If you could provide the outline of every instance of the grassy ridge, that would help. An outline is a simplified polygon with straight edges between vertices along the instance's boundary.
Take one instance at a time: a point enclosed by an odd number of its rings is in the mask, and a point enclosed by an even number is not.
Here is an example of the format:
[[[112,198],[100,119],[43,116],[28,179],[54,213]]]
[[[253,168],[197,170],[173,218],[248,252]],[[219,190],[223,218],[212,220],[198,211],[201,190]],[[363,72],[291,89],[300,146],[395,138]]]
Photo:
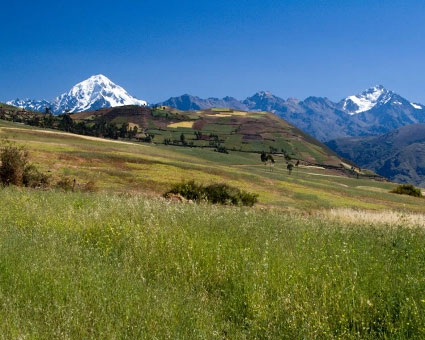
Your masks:
[[[125,143],[40,129],[29,127],[19,124],[0,121],[0,138],[5,137],[27,147],[32,162],[45,172],[50,171],[52,178],[56,180],[62,176],[68,176],[82,182],[95,181],[101,190],[125,192],[142,192],[157,196],[161,195],[175,183],[190,179],[206,185],[219,182],[223,182],[247,191],[259,194],[259,202],[261,206],[306,210],[335,207],[352,207],[368,209],[388,209],[425,211],[423,200],[389,193],[395,186],[391,183],[378,182],[367,179],[346,178],[331,170],[314,167],[300,167],[288,175],[284,158],[276,155],[276,163],[272,172],[260,162],[259,154],[236,152],[224,154],[205,149],[158,145],[143,143]]]
[[[344,226],[330,220],[276,212],[186,204],[172,204],[136,196],[29,191],[9,188],[0,190],[0,338],[51,339],[142,339],[267,339],[333,338],[337,339],[424,338],[425,334],[424,230],[410,225],[387,226],[357,225]]]

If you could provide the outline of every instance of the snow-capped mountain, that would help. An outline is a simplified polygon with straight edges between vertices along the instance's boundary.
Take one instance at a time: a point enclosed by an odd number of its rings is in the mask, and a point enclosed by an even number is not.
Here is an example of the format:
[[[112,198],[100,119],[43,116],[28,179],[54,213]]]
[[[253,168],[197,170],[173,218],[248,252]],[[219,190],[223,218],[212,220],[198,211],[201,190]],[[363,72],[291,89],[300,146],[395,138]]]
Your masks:
[[[78,112],[89,111],[107,107],[112,107],[128,105],[132,105],[147,106],[147,101],[137,99],[128,94],[126,90],[113,82],[103,75],[94,75],[89,78],[73,86],[68,92],[64,93],[51,102],[35,100],[30,99],[9,101],[8,104],[25,108],[29,110],[44,112],[46,107],[50,107],[52,112],[56,114],[67,112]]]
[[[390,101],[394,93],[386,89],[381,85],[377,85],[366,90],[360,94],[350,96],[340,102],[340,106],[342,110],[351,115],[357,114],[363,112],[368,111],[378,105],[383,105]]]
[[[128,94],[123,88],[113,83],[113,82],[103,75],[94,75],[84,81],[77,84],[69,91],[56,98],[52,105],[53,112],[65,112],[65,110],[69,110],[71,112],[78,112],[89,111],[107,107],[113,107],[127,105],[136,105],[143,106],[148,105],[146,101],[137,99]]]
[[[18,107],[33,111],[45,112],[46,107],[50,107],[51,103],[45,100],[34,100],[30,99],[26,98],[28,99],[17,99],[10,101],[7,102],[8,105],[12,105]]]
[[[392,91],[385,89],[381,84],[370,88],[357,95],[350,96],[336,103],[326,98],[318,97],[309,97],[304,100],[299,100],[292,98],[286,100],[266,91],[260,91],[242,101],[234,99],[224,101],[226,97],[219,101],[210,99],[206,100],[188,95],[172,98],[162,103],[182,110],[203,108],[222,107],[255,111],[267,111],[272,112],[309,134],[322,141],[349,136],[367,136],[383,134],[409,124],[420,123],[425,123],[425,106],[409,101]]]

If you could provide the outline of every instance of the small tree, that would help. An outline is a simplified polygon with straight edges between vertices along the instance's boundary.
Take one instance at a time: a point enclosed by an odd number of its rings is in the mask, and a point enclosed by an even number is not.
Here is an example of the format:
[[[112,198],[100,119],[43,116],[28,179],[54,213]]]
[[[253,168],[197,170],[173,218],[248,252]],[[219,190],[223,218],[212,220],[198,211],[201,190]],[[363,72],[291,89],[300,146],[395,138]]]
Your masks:
[[[291,175],[294,165],[292,163],[288,163],[287,167],[288,171],[288,174]]]
[[[180,136],[180,140],[182,144],[182,145],[186,145],[185,135],[182,133]]]
[[[268,155],[267,156],[267,162],[269,165],[269,170],[272,171],[272,166],[274,165],[275,161],[272,155],[270,154]]]
[[[272,171],[272,166],[274,165],[275,161],[272,155],[270,154],[267,155],[264,151],[263,151],[260,156],[261,160],[264,164],[265,166],[269,165],[269,170]]]

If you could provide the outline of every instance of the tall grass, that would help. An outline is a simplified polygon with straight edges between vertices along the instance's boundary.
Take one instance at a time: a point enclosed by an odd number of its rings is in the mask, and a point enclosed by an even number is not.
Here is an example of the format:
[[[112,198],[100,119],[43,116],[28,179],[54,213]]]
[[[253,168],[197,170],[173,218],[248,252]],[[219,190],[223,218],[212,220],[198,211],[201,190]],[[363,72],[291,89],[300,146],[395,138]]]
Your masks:
[[[0,191],[0,339],[332,339],[425,338],[424,230],[420,228],[404,228],[403,221],[386,229],[381,226],[346,224],[323,218],[249,209],[190,204],[175,204],[135,196],[32,191],[7,188]]]

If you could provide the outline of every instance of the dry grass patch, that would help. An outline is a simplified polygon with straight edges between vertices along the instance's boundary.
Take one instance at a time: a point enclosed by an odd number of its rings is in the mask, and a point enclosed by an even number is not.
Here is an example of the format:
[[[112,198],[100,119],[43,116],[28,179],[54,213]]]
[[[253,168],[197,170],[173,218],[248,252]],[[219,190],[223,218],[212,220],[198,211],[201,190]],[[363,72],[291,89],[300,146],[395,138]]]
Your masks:
[[[321,211],[320,215],[328,219],[343,223],[356,224],[362,224],[379,225],[394,226],[417,227],[425,227],[425,214],[420,214],[407,212],[391,211],[390,210],[382,211],[359,210],[347,208],[338,208]]]
[[[170,124],[166,127],[170,128],[192,128],[194,123],[193,121],[182,121],[184,122],[179,122]]]

